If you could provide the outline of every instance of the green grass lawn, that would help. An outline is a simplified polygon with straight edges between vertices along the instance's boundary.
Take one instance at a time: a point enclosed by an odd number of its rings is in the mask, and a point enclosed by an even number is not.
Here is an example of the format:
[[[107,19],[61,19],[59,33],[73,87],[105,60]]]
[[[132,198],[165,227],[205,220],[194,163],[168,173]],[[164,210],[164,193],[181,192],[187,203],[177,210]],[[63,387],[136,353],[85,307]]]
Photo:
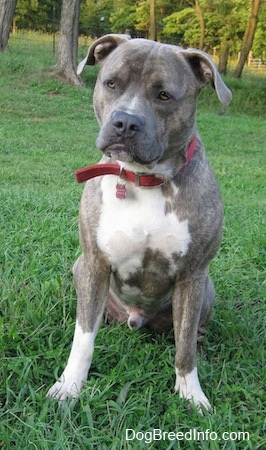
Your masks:
[[[72,281],[71,268],[80,251],[78,239],[78,211],[82,187],[75,182],[74,171],[99,159],[100,155],[94,145],[98,127],[92,109],[92,91],[97,69],[86,69],[87,89],[73,88],[51,78],[46,70],[53,64],[52,39],[32,34],[11,37],[9,51],[0,55],[0,268],[0,448],[9,449],[65,450],[80,449],[114,450],[123,449],[194,449],[198,444],[201,449],[261,449],[265,447],[265,332],[265,122],[266,76],[245,74],[242,80],[235,81],[229,75],[227,81],[233,92],[234,101],[221,116],[221,107],[210,87],[203,92],[199,101],[198,124],[207,154],[217,176],[224,201],[225,213],[224,236],[221,248],[210,269],[217,291],[216,307],[199,360],[199,375],[205,392],[214,406],[214,414],[202,417],[174,394],[174,349],[173,334],[155,335],[145,332],[131,332],[126,326],[102,325],[97,337],[94,357],[88,382],[79,398],[62,404],[46,399],[45,394],[50,386],[61,373],[68,357],[74,329],[76,297]],[[154,428],[165,432],[212,432],[210,440],[172,440],[168,439],[149,442],[150,433]],[[135,429],[139,437],[126,442],[126,429]],[[239,432],[248,432],[251,440],[243,439]],[[85,54],[84,42],[80,53]]]

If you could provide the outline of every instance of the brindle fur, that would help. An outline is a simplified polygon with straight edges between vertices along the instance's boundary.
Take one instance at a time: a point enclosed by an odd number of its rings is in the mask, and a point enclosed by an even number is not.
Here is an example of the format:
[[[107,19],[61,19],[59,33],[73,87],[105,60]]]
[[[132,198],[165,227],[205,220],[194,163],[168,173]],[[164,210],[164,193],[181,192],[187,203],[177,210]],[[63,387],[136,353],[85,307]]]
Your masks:
[[[196,128],[196,99],[201,89],[209,83],[213,85],[221,102],[227,104],[231,99],[231,94],[221,79],[213,63],[206,53],[192,49],[185,50],[178,47],[139,39],[131,40],[125,35],[108,35],[97,40],[91,47],[81,67],[99,62],[101,67],[94,93],[94,107],[100,126],[100,130],[96,143],[104,155],[101,163],[114,162],[120,158],[128,170],[160,174],[165,180],[165,184],[154,191],[151,187],[148,193],[127,181],[127,199],[115,200],[115,185],[112,176],[104,178],[100,177],[86,183],[80,207],[80,235],[82,254],[75,264],[73,270],[78,299],[77,320],[84,334],[91,333],[106,304],[109,316],[125,322],[133,310],[132,329],[136,323],[134,317],[139,317],[144,325],[158,329],[167,328],[173,323],[176,346],[176,358],[177,380],[194,372],[196,365],[197,333],[203,332],[212,312],[214,297],[214,288],[208,273],[208,266],[220,246],[222,233],[223,209],[216,180],[206,158],[202,143]],[[173,220],[180,228],[180,235],[173,233],[168,236],[167,231],[162,229],[162,243],[159,239],[157,248],[149,217],[156,217],[153,204],[161,205],[158,219],[161,226],[165,218],[170,230]],[[191,161],[181,169],[186,159],[186,149],[194,135],[197,140],[196,150]],[[58,388],[64,392],[63,398],[73,394],[64,386],[64,376],[61,381],[49,391],[49,396],[58,396]],[[209,408],[209,404],[203,393],[197,396],[179,391],[181,395]],[[141,209],[139,221],[144,234],[138,243],[138,234],[131,228],[138,212],[138,203]],[[73,379],[78,391],[85,380]],[[142,217],[147,212],[148,230],[145,236],[145,222]],[[132,127],[122,121],[125,116],[134,122]],[[121,224],[128,218],[129,233]],[[105,210],[107,223],[101,219]]]

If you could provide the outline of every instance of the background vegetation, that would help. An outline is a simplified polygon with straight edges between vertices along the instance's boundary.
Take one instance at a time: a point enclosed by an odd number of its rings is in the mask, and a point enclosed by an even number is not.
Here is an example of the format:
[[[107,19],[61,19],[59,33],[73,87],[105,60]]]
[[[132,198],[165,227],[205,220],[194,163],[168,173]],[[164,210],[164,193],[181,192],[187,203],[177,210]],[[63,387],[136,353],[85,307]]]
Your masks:
[[[214,48],[219,52],[222,44],[229,43],[231,56],[236,57],[240,50],[249,14],[250,0],[200,0],[199,2],[191,0],[156,0],[155,11],[157,38],[165,42],[169,42],[181,45],[199,47],[201,29],[196,4],[199,4],[205,19],[205,39],[204,46],[206,50],[210,51]],[[80,19],[80,33],[92,37],[100,36],[112,32],[127,32],[133,36],[142,37],[148,37],[150,22],[150,0],[81,0]],[[18,0],[15,17],[15,25],[20,29],[28,29],[51,32],[53,28],[59,30],[60,15],[62,0]],[[266,59],[265,51],[266,31],[266,5],[262,2],[257,29],[254,40],[253,49],[254,57]]]
[[[56,31],[59,27],[59,35],[56,64],[54,68],[54,76],[64,80],[76,86],[83,87],[83,82],[77,74],[78,39],[81,32],[92,38],[113,32],[130,34],[134,37],[147,37],[153,40],[160,40],[185,47],[196,47],[219,56],[218,71],[226,75],[229,57],[237,59],[237,63],[234,74],[235,78],[241,78],[244,67],[247,61],[249,65],[254,64],[261,67],[265,67],[265,36],[266,10],[264,0],[226,0],[222,2],[215,0],[181,0],[177,1],[147,0],[140,0],[136,2],[132,0],[63,0],[58,3],[54,0],[1,0],[0,5],[0,52],[7,50],[9,34],[13,24],[13,33],[19,28],[52,32],[55,52],[55,39]],[[58,16],[60,6],[60,26]]]
[[[116,450],[121,449],[194,449],[197,444],[203,449],[265,449],[265,312],[265,76],[246,72],[243,80],[226,79],[233,92],[234,100],[223,116],[214,92],[208,87],[200,96],[198,108],[198,124],[209,159],[215,171],[221,188],[225,209],[224,237],[221,249],[210,268],[217,292],[215,315],[209,327],[207,338],[199,355],[201,382],[214,407],[214,415],[200,416],[173,394],[174,376],[174,350],[173,334],[155,335],[145,332],[132,332],[125,326],[103,324],[97,338],[94,358],[88,382],[79,398],[59,405],[45,397],[48,388],[60,374],[67,360],[73,335],[76,303],[71,271],[72,264],[80,253],[77,224],[79,203],[82,187],[76,184],[73,174],[76,169],[98,160],[100,156],[94,145],[98,128],[92,109],[92,91],[98,68],[87,69],[84,76],[87,85],[86,89],[77,89],[49,77],[46,70],[53,62],[51,37],[32,33],[10,37],[9,52],[0,56],[0,140],[0,276],[0,448],[7,449],[69,450],[76,449]],[[139,441],[125,442],[125,428],[147,431],[156,428],[166,431],[210,430],[218,433],[246,431],[250,433],[250,441],[157,442],[149,444]],[[83,39],[80,43],[80,52],[84,55],[87,45]]]

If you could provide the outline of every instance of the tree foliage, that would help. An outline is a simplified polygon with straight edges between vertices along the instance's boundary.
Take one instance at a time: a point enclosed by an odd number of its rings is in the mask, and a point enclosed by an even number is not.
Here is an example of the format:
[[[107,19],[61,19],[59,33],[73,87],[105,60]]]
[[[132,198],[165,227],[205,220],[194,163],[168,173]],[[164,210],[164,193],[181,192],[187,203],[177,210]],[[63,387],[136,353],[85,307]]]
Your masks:
[[[199,47],[204,45],[204,49],[209,51],[214,48],[220,53],[227,49],[230,54],[236,55],[241,49],[250,10],[250,0],[155,0],[155,22],[157,40],[187,46]],[[80,19],[80,33],[93,37],[97,37],[107,33],[114,32],[130,33],[133,37],[148,37],[150,28],[150,0],[81,0]],[[17,27],[46,31],[50,31],[53,24],[53,6],[56,5],[56,25],[59,29],[60,15],[62,0],[18,0],[15,16]],[[265,53],[266,17],[265,4],[262,3],[252,49],[255,57],[266,57]],[[202,18],[198,13],[202,11]]]
[[[54,25],[59,29],[60,15],[62,3],[62,0],[18,0],[16,9],[15,18],[17,28],[44,31],[48,32],[52,30]],[[54,18],[55,20],[55,24],[53,24]],[[55,11],[55,17],[53,16]]]

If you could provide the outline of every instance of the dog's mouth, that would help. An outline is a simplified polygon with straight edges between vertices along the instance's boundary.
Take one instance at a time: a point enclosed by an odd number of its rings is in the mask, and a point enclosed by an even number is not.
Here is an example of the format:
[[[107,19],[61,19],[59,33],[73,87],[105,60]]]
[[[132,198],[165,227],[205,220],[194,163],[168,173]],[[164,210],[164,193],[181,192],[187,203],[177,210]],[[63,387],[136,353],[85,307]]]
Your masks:
[[[125,145],[123,144],[112,144],[102,150],[105,155],[113,159],[125,162],[132,162],[134,159],[132,155],[127,151]]]
[[[158,158],[153,159],[155,160],[145,161],[143,160],[137,156],[132,154],[129,150],[127,150],[125,145],[121,143],[117,143],[108,146],[101,150],[107,157],[123,162],[135,162],[139,164],[147,166],[151,166],[151,167],[157,162]]]

